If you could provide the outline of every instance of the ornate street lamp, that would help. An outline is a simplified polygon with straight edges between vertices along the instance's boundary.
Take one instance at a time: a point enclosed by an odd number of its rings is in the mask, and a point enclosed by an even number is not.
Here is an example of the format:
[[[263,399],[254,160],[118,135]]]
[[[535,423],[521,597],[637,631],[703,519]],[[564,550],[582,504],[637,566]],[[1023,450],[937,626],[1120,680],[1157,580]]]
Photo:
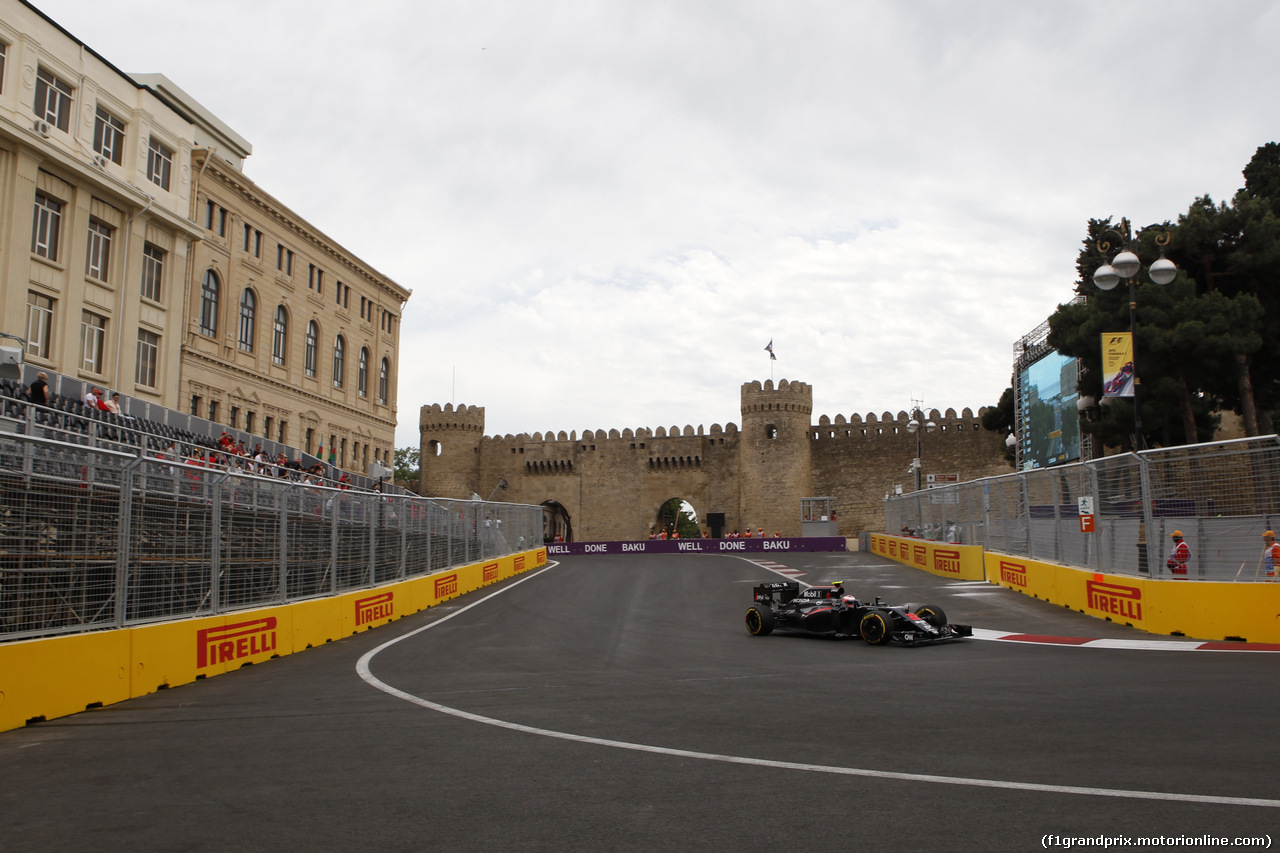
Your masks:
[[[921,491],[922,451],[922,441],[921,420],[925,417],[918,401],[914,401],[914,407],[911,418],[907,425],[908,431],[916,436],[916,454],[911,466],[914,476],[914,485],[915,491]],[[938,426],[930,420],[924,424],[924,431],[931,433],[935,431]]]
[[[1104,264],[1095,271],[1093,281],[1098,288],[1105,291],[1113,290],[1122,279],[1127,281],[1129,290],[1130,330],[1133,362],[1134,446],[1135,450],[1142,450],[1144,445],[1140,409],[1140,382],[1137,372],[1137,360],[1136,329],[1137,323],[1136,278],[1141,268],[1141,262],[1137,255],[1127,247],[1130,241],[1130,224],[1126,217],[1121,219],[1121,232],[1105,228],[1097,243],[1098,250],[1104,254],[1110,251],[1112,245],[1103,239],[1107,233],[1113,234],[1125,244],[1125,248],[1108,264]],[[1164,248],[1170,241],[1172,235],[1166,230],[1154,239],[1160,250],[1160,257],[1148,269],[1148,276],[1154,283],[1162,286],[1171,283],[1177,275],[1176,265],[1164,257]]]

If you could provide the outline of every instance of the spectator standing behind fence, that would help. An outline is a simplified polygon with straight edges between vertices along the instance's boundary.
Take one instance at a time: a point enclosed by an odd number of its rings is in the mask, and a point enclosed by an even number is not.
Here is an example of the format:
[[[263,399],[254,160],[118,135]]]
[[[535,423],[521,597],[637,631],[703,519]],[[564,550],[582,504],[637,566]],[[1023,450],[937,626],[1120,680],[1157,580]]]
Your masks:
[[[1280,564],[1280,543],[1275,542],[1275,533],[1271,530],[1267,530],[1262,534],[1264,541],[1264,549],[1259,564],[1259,569],[1268,581],[1275,581],[1277,568]]]
[[[1174,544],[1165,565],[1176,578],[1187,577],[1187,564],[1192,556],[1189,546],[1183,541],[1183,533],[1179,530],[1175,530],[1171,535]]]
[[[30,401],[39,405],[46,406],[51,405],[51,397],[47,380],[47,373],[42,371],[37,373],[36,378],[28,388],[28,397]]]

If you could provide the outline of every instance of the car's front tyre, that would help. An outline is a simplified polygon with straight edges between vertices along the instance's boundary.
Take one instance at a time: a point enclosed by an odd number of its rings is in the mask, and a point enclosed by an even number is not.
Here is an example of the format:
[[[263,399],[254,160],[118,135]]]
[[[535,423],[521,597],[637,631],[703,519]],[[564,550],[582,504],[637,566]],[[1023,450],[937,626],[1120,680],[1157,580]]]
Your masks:
[[[859,624],[859,634],[864,641],[872,645],[882,645],[890,642],[892,628],[889,614],[879,611],[872,611],[864,615]]]
[[[936,628],[940,629],[947,625],[947,618],[945,612],[939,607],[935,605],[927,604],[918,607],[914,612],[921,618]]]
[[[745,621],[748,632],[754,636],[764,636],[770,634],[774,627],[774,615],[772,609],[763,605],[754,605],[746,612]]]

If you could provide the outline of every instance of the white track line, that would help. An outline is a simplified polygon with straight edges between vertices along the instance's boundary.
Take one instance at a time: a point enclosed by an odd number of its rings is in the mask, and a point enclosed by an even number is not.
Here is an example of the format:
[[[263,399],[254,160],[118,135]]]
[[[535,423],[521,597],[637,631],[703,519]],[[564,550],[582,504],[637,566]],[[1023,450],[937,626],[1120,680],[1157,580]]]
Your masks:
[[[444,617],[382,644],[363,655],[355,665],[359,677],[374,688],[417,706],[466,720],[522,733],[579,743],[682,758],[712,761],[731,764],[837,775],[975,787],[1116,798],[1272,808],[1280,808],[1280,800],[1043,784],[924,774],[889,772],[879,769],[865,769],[780,761],[678,749],[586,736],[528,726],[471,713],[437,703],[395,688],[372,675],[369,664],[375,656],[400,642],[439,625],[501,594],[557,565],[554,561],[545,568],[530,574]]]

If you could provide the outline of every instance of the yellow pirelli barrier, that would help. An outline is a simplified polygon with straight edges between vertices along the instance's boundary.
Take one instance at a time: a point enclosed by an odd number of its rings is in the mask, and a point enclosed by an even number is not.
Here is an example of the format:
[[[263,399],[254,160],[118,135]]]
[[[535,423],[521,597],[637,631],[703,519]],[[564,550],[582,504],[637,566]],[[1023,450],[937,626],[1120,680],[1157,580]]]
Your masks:
[[[985,576],[983,562],[983,549],[979,546],[968,546],[873,533],[870,537],[870,550],[877,554],[942,577],[969,580],[983,580]]]
[[[1083,569],[987,552],[985,562],[988,581],[1098,618],[1128,625],[1153,633],[1223,641],[1269,643],[1280,643],[1280,584],[1240,583],[1151,579],[1096,573]]]
[[[463,594],[547,564],[545,547],[370,589],[272,607],[121,629],[0,644],[0,731],[19,727],[30,721],[58,717],[188,683],[303,650],[385,624]]]

